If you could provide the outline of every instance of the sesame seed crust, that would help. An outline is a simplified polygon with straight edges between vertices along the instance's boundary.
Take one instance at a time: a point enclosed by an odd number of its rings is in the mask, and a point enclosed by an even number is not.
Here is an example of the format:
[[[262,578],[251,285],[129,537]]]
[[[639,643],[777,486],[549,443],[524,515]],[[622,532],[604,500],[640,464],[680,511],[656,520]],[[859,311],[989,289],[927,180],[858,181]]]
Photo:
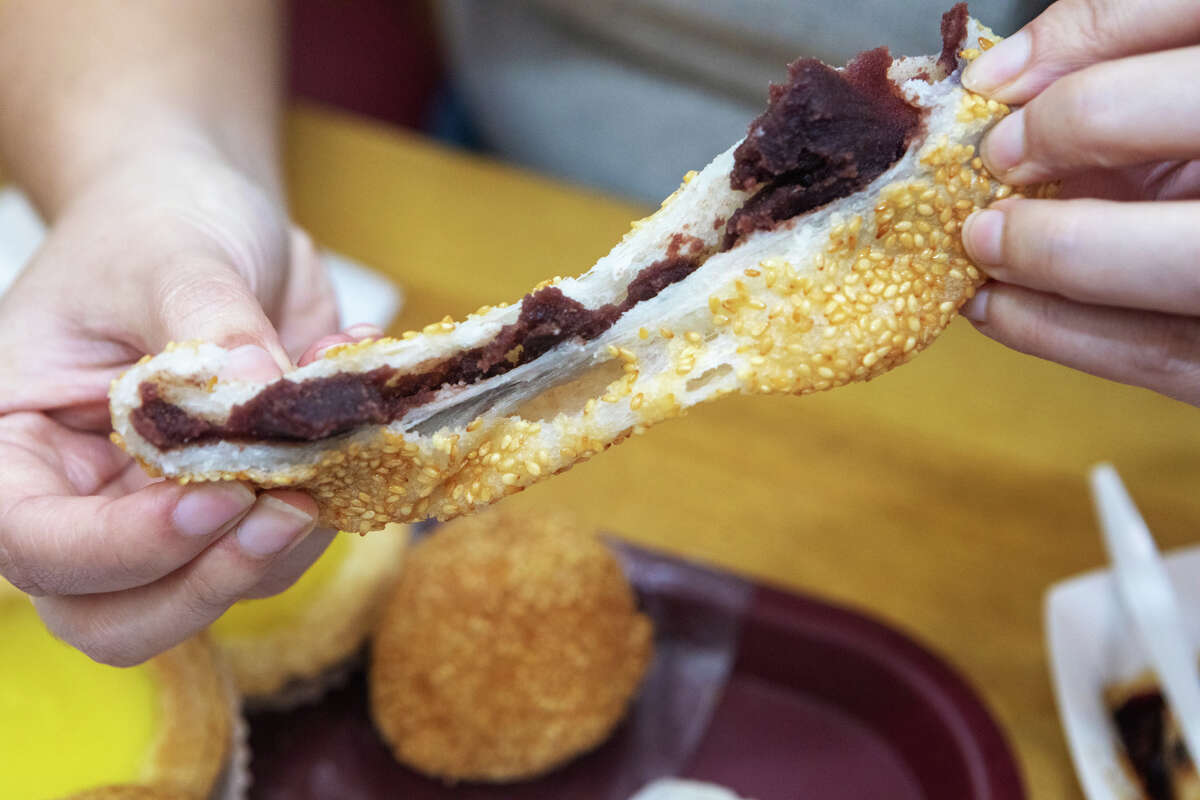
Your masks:
[[[477,510],[574,465],[691,407],[730,394],[806,394],[873,378],[913,358],[933,341],[986,278],[961,247],[961,225],[972,212],[1015,192],[989,175],[976,151],[983,134],[1010,109],[964,90],[958,82],[965,56],[990,46],[999,38],[971,19],[957,69],[942,81],[924,80],[932,59],[900,59],[889,72],[910,101],[925,109],[925,133],[897,163],[860,192],[756,234],[719,253],[720,225],[748,196],[727,186],[732,148],[699,173],[691,173],[653,216],[635,222],[617,247],[584,276],[546,281],[590,308],[615,300],[641,266],[661,256],[678,230],[693,232],[710,255],[694,273],[627,311],[606,333],[589,342],[566,342],[532,362],[472,386],[444,388],[436,399],[390,425],[368,427],[339,437],[304,444],[210,443],[160,451],[139,436],[127,420],[142,381],[150,380],[192,412],[217,416],[261,387],[211,384],[225,352],[210,345],[189,342],[134,367],[113,386],[114,438],[150,472],[182,480],[247,480],[263,487],[293,486],[313,493],[324,524],[364,533],[394,521],[451,518]],[[413,366],[478,345],[517,317],[519,303],[483,307],[459,323],[447,318],[397,338],[342,346],[288,377]]]
[[[617,559],[593,533],[565,516],[517,514],[498,509],[442,527],[416,545],[384,609],[372,641],[369,680],[371,716],[397,760],[423,773],[449,781],[511,782],[539,776],[605,741],[625,714],[653,657],[653,627],[649,618],[638,612],[636,599]]]

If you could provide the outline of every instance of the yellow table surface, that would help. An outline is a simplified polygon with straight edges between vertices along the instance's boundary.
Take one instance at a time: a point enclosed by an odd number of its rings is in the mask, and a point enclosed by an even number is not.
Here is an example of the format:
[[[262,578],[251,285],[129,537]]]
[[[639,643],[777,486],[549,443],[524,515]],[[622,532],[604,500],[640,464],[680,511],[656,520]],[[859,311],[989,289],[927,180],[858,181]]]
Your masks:
[[[1188,544],[1200,524],[1200,410],[1138,389],[1113,384],[1007,350],[979,335],[961,319],[918,360],[873,382],[808,397],[740,397],[695,410],[505,502],[566,505],[591,522],[640,543],[692,556],[755,578],[868,610],[930,646],[965,673],[1003,723],[1034,798],[1080,797],[1053,702],[1042,622],[1043,593],[1055,581],[1102,564],[1103,556],[1084,481],[1086,467],[1102,459],[1117,464],[1164,548]],[[543,277],[581,273],[647,210],[439,146],[413,135],[314,108],[300,108],[290,117],[288,166],[295,214],[319,241],[386,272],[406,289],[409,302],[395,330],[419,327],[448,313],[457,318],[485,303],[515,300]]]

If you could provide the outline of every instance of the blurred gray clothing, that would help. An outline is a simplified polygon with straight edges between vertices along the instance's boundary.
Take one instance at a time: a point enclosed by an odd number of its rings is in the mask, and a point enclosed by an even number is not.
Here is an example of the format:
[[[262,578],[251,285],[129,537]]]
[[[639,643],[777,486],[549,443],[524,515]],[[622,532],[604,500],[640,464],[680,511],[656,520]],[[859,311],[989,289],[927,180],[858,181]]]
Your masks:
[[[656,201],[673,191],[684,171],[700,168],[744,134],[747,125],[764,107],[768,82],[782,80],[787,63],[799,56],[814,56],[837,66],[863,50],[887,44],[897,56],[940,51],[939,20],[954,0],[440,0],[439,11],[454,81],[485,144],[508,158],[559,177],[646,201]],[[973,0],[970,12],[1001,34],[1011,33],[1046,6],[1045,0]]]

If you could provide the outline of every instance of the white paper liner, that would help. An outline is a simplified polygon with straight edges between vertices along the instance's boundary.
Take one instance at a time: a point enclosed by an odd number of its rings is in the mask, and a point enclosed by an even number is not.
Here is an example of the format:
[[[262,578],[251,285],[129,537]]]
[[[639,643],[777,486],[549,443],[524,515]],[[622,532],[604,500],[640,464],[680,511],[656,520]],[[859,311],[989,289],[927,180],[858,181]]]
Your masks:
[[[318,702],[327,692],[345,685],[350,676],[362,663],[362,647],[343,661],[327,668],[317,675],[307,678],[292,679],[280,690],[269,695],[243,698],[243,704],[246,710],[251,713],[261,711],[283,712]]]
[[[251,756],[249,741],[249,726],[243,714],[243,704],[231,672],[227,665],[222,664],[222,676],[224,688],[229,701],[231,716],[231,733],[230,750],[224,770],[218,778],[210,795],[210,800],[245,800],[252,782],[252,776],[250,768]]]
[[[723,786],[691,780],[671,779],[659,779],[634,795],[630,800],[746,800]]]

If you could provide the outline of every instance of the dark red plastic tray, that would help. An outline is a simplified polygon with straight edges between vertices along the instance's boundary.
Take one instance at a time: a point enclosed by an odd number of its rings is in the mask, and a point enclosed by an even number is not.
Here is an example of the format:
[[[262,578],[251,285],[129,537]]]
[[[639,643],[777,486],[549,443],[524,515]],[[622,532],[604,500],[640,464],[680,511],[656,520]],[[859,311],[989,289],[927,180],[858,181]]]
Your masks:
[[[504,800],[623,800],[649,780],[672,774],[719,783],[755,800],[867,800],[1021,800],[1026,797],[1013,756],[1000,729],[970,687],[944,662],[906,636],[863,615],[810,598],[742,582],[733,577],[626,546],[623,554],[646,612],[654,618],[659,647],[654,668],[630,716],[604,746],[547,777],[513,786],[447,785],[420,776],[396,763],[374,731],[367,715],[366,682],[361,672],[318,704],[286,713],[262,713],[250,716],[255,798],[374,800],[378,798]]]

